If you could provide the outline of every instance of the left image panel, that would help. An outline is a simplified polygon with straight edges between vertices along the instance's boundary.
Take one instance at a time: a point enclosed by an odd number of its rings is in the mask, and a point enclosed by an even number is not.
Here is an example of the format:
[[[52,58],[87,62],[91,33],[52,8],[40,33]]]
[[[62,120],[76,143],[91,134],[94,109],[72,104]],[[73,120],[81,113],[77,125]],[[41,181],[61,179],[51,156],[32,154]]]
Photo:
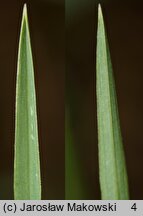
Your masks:
[[[64,121],[64,93],[65,61],[64,34],[65,24],[65,14],[64,1],[48,0],[36,1],[27,1],[25,5],[23,1],[6,1],[1,4],[0,13],[0,22],[2,29],[0,36],[1,45],[0,54],[1,59],[0,66],[1,75],[0,84],[0,98],[1,102],[0,111],[0,131],[1,136],[0,159],[0,200],[15,199],[59,199],[63,200],[65,197],[65,166]],[[21,25],[23,7],[25,12],[25,22],[28,14],[28,25],[22,28]],[[29,39],[21,35],[28,35],[24,29],[28,29]],[[25,38],[25,43],[22,44],[22,38]],[[25,61],[18,57],[21,55]],[[24,72],[20,75],[18,71]],[[24,51],[20,50],[23,46]],[[34,187],[38,188],[35,191]],[[21,42],[19,42],[21,36]]]

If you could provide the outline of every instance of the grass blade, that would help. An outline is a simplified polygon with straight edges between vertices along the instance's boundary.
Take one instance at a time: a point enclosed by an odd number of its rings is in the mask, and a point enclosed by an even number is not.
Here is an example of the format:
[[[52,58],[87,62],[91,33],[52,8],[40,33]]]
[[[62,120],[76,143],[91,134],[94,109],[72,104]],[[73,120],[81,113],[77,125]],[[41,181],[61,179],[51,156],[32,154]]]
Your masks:
[[[77,154],[73,131],[72,123],[71,118],[71,114],[68,108],[68,106],[66,106],[65,115],[65,199],[68,200],[77,200],[84,199],[84,198],[86,195],[86,189],[84,186],[83,180],[82,177],[82,172],[79,159]]]
[[[110,56],[108,44],[105,30],[103,17],[100,5],[99,4],[98,15],[98,20],[97,43],[97,75],[96,79],[97,84],[96,89],[97,87],[97,115],[98,125],[99,159],[100,185],[101,189],[101,193],[102,199],[112,200],[125,199],[129,199],[128,188],[127,175],[123,147],[120,128],[116,96],[115,87]]]
[[[40,171],[39,153],[38,140],[37,122],[36,105],[35,89],[34,80],[34,73],[32,55],[31,49],[29,29],[28,24],[27,10],[26,5],[24,5],[20,36],[19,48],[18,59],[17,80],[16,93],[16,119],[15,142],[15,149],[14,172],[14,199],[19,200],[32,200],[41,199],[41,194]]]

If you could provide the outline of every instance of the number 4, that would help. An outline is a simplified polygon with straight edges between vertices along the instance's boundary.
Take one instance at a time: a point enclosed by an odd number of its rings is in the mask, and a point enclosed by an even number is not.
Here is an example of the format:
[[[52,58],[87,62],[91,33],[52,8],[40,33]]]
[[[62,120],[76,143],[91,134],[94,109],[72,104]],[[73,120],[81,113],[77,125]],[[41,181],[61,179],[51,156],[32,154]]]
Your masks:
[[[134,203],[131,208],[132,209],[135,211],[137,210],[136,203]]]

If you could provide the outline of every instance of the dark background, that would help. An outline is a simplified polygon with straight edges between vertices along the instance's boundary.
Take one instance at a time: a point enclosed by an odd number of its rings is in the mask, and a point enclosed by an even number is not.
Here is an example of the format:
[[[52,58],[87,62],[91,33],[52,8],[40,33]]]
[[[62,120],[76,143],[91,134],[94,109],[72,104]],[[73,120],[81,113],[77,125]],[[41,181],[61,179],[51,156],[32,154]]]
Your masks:
[[[84,180],[88,192],[82,199],[100,199],[100,194],[98,176],[97,139],[95,84],[95,74],[96,64],[95,60],[96,42],[97,16],[97,2],[92,0],[33,0],[27,1],[28,5],[29,22],[35,69],[35,78],[37,94],[37,102],[39,129],[39,140],[40,144],[41,160],[43,199],[65,199],[65,133],[64,129],[65,115],[65,93],[70,95],[72,93],[72,101],[69,100],[70,107],[74,110],[74,132],[76,139],[80,163],[84,171]],[[143,199],[143,194],[142,186],[143,180],[143,174],[142,170],[143,158],[143,92],[143,8],[142,1],[122,1],[106,0],[102,2],[104,17],[107,30],[116,82],[121,126],[125,149],[129,181],[130,194],[131,199]],[[21,21],[22,9],[24,1],[14,0],[6,0],[1,2],[0,13],[0,124],[0,199],[13,199],[13,175],[14,145],[14,121],[16,72],[17,56],[19,33]]]

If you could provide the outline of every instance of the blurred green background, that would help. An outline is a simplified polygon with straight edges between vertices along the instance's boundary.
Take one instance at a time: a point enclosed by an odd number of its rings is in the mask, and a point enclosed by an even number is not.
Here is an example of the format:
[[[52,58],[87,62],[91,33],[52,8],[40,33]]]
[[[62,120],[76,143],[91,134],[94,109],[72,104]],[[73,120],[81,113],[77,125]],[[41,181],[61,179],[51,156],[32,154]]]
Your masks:
[[[96,114],[95,83],[95,72],[96,64],[95,60],[96,42],[97,14],[97,1],[91,0],[32,0],[27,2],[32,45],[35,70],[35,76],[37,95],[37,102],[39,129],[39,140],[40,144],[43,199],[65,199],[65,101],[70,118],[72,135],[74,144],[73,148],[78,172],[80,178],[82,194],[80,199],[100,199],[99,179],[98,172],[97,137]],[[143,5],[142,1],[120,1],[106,0],[101,1],[107,30],[115,76],[122,132],[124,142],[129,179],[129,183],[131,199],[143,199],[143,193],[142,186],[143,178],[142,168],[143,160],[143,140],[142,136],[143,124],[143,50]],[[22,11],[24,1],[14,0],[6,0],[1,2],[0,13],[0,72],[1,76],[0,81],[0,151],[0,199],[13,199],[13,193],[14,127],[15,92],[16,78],[17,53]],[[78,196],[76,189],[78,183],[73,179],[71,183],[76,200]]]

